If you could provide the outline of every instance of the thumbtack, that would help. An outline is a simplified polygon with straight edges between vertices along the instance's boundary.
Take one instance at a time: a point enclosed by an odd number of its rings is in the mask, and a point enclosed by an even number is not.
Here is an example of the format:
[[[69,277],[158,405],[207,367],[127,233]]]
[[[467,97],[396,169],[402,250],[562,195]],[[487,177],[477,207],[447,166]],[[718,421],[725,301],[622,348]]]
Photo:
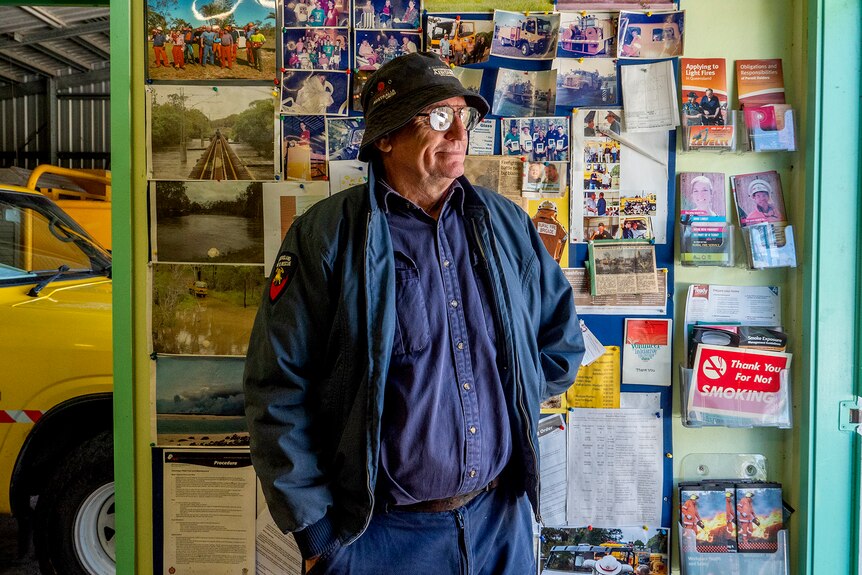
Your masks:
[[[580,58],[578,58],[578,62],[582,64],[584,62],[584,58],[582,57]]]
[[[274,177],[275,180],[277,181],[281,179],[281,177],[280,176],[276,174]]]
[[[300,189],[304,189],[305,187],[303,183],[300,183],[299,186]]]
[[[218,92],[218,87],[214,86],[213,85],[212,89],[214,92]]]
[[[648,17],[651,17],[653,15],[652,11],[648,11],[647,14]]]

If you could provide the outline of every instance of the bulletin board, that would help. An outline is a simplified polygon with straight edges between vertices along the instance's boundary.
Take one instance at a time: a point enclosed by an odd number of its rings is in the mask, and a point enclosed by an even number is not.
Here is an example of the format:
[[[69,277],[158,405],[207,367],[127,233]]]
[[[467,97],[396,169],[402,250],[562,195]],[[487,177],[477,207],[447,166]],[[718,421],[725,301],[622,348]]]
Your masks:
[[[496,25],[490,2],[481,12],[450,12],[452,2],[393,0],[391,12],[364,9],[366,2],[337,0],[322,15],[308,4],[294,0],[269,7],[262,3],[241,3],[236,11],[202,17],[194,1],[167,8],[152,3],[146,14],[147,162],[150,207],[149,300],[153,418],[154,552],[155,571],[164,573],[164,452],[185,449],[221,450],[247,447],[248,437],[242,417],[241,373],[250,329],[278,244],[294,219],[319,200],[365,180],[368,168],[356,159],[363,126],[357,94],[364,79],[382,63],[398,54],[419,49],[443,51],[437,30],[450,30],[453,42],[462,23],[470,22],[476,31],[469,50],[450,45],[447,56],[464,84],[475,87],[492,106],[491,125],[481,146],[483,154],[523,164],[517,183],[526,186],[528,164],[557,164],[569,191],[522,193],[514,199],[533,217],[543,202],[553,201],[558,220],[572,232],[572,219],[583,212],[582,163],[574,146],[588,109],[611,121],[621,108],[620,67],[656,61],[616,59],[609,44],[601,47],[604,54],[573,57],[574,41],[530,46],[502,40],[502,30],[516,28],[524,18],[559,29],[579,13],[554,14],[552,4],[535,2],[543,12],[498,12]],[[672,129],[664,146],[662,217],[655,216],[655,261],[664,289],[661,313],[578,313],[603,345],[623,347],[625,318],[673,318],[676,139]],[[622,526],[664,537],[666,546],[672,526],[672,488],[671,385],[621,385],[621,393],[654,395],[657,399],[662,458],[660,519],[651,525]],[[567,135],[568,157],[507,154],[504,134],[515,120],[534,128],[531,118],[551,118],[538,124],[544,130]],[[589,255],[586,241],[569,235],[559,261],[566,271],[582,269]],[[598,78],[592,88],[579,88],[574,95],[552,97],[563,74],[571,78]],[[608,2],[588,7],[643,10],[642,2]],[[522,92],[528,81],[534,92],[527,107]],[[192,38],[191,51],[176,37]],[[555,7],[575,10],[578,6],[561,2]],[[203,25],[220,21],[218,32]],[[593,528],[586,524],[567,526],[574,529]],[[485,52],[475,47],[485,37]],[[667,1],[656,8],[674,8]]]

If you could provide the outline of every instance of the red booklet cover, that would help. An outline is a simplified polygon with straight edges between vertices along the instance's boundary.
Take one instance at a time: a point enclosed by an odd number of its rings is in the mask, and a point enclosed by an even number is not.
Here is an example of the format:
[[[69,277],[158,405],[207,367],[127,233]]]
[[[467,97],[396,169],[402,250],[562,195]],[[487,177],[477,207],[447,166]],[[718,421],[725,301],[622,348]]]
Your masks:
[[[762,60],[736,60],[736,67],[737,84],[740,106],[744,108],[750,106],[760,106],[766,104],[785,104],[785,93],[783,80],[782,59],[764,59]]]

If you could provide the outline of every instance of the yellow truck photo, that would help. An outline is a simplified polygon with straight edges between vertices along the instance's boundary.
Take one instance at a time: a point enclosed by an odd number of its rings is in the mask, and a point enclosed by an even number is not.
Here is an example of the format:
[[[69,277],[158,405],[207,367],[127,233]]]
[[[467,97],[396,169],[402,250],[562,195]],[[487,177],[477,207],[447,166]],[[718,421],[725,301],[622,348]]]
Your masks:
[[[534,53],[544,53],[551,40],[552,28],[551,23],[546,20],[534,17],[527,17],[517,26],[500,26],[496,31],[496,36],[502,46],[514,46],[518,48],[523,56],[527,57]]]

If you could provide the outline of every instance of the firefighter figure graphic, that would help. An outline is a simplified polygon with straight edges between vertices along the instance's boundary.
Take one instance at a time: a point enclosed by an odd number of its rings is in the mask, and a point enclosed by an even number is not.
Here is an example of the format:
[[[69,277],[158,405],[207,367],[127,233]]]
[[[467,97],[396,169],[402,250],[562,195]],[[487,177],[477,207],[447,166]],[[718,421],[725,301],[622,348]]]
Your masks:
[[[754,507],[754,492],[748,491],[745,496],[740,498],[736,506],[737,514],[738,537],[741,544],[746,544],[752,536],[754,531],[754,527],[760,525],[760,521],[755,512]]]
[[[734,491],[726,491],[725,494],[726,515],[725,519],[726,523],[725,529],[728,537],[731,540],[735,540],[737,536],[736,529],[736,520],[734,498]]]
[[[699,514],[697,501],[700,497],[696,494],[691,494],[687,500],[680,505],[681,516],[684,529],[693,532],[695,536],[696,536],[700,529],[704,529],[704,524]]]

